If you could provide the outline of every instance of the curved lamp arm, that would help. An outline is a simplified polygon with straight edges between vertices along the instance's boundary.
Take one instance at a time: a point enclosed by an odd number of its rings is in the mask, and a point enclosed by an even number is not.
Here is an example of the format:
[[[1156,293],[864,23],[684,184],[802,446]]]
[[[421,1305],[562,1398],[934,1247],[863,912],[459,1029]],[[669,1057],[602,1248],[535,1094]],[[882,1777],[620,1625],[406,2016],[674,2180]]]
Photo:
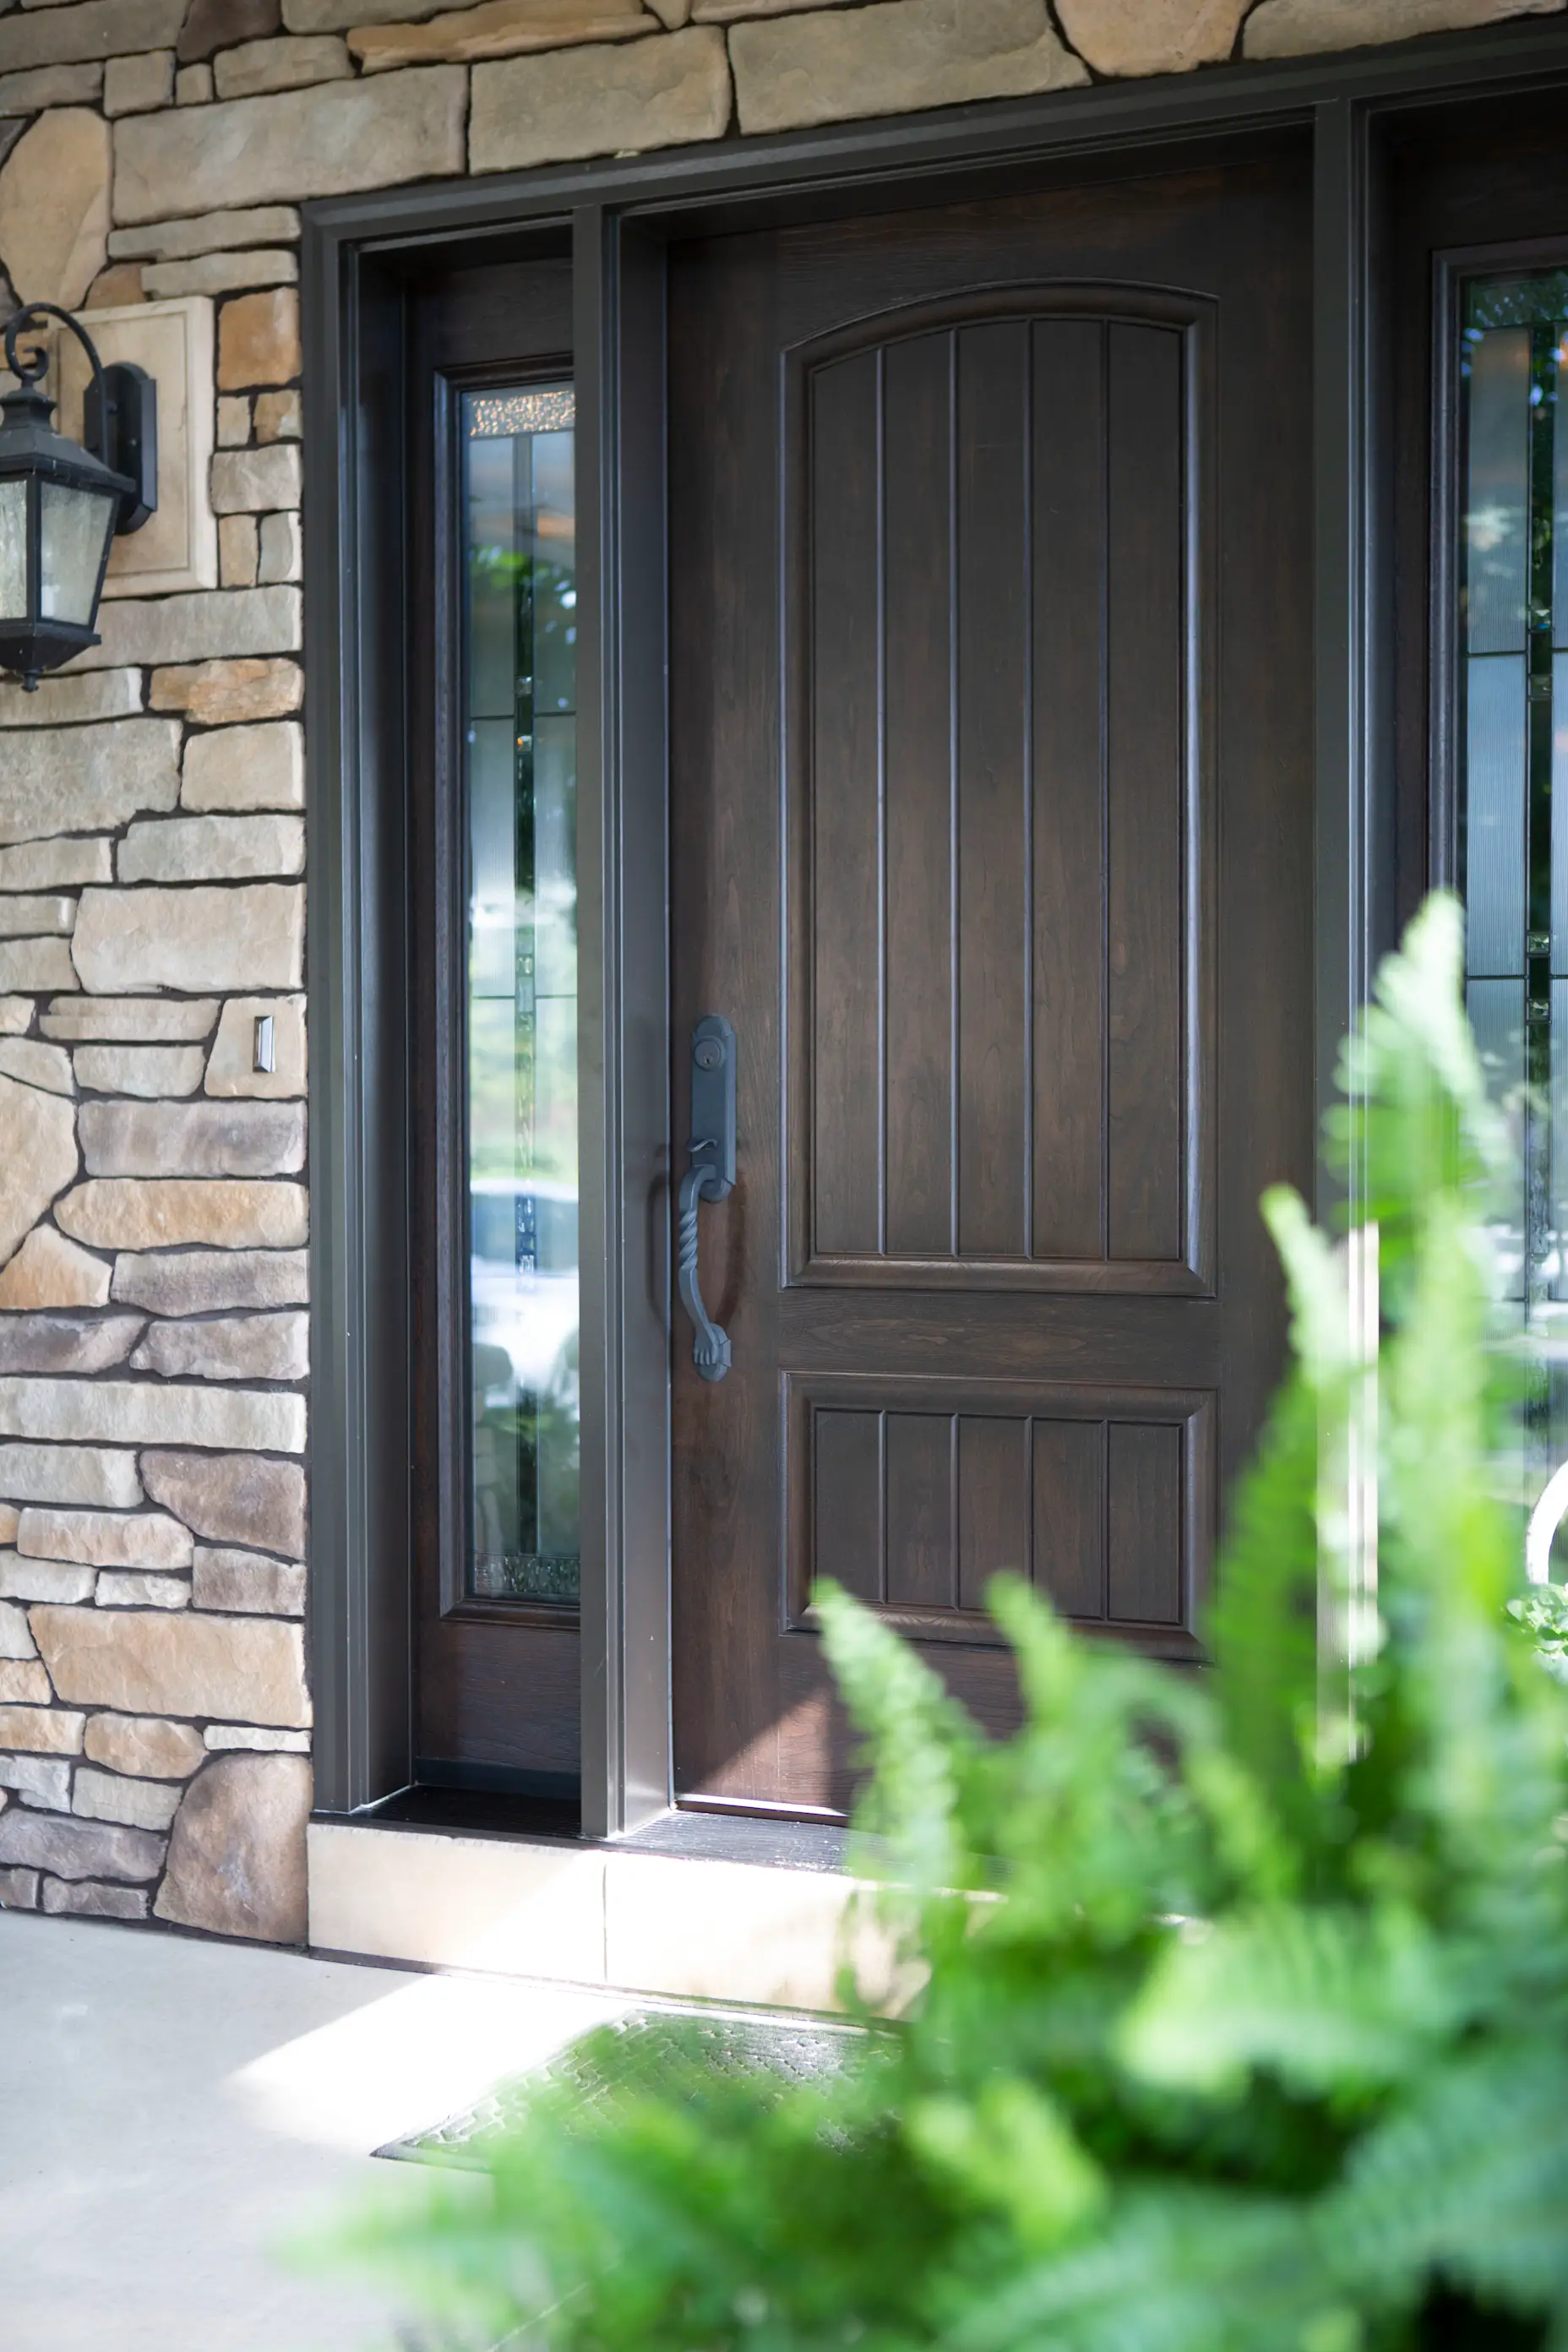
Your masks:
[[[98,397],[97,409],[100,420],[106,413],[104,370],[94,342],[72,314],[61,307],[48,302],[32,302],[26,304],[14,314],[5,329],[4,346],[6,366],[23,385],[37,383],[47,371],[48,355],[36,346],[30,357],[25,360],[16,350],[18,334],[39,331],[41,321],[49,317],[60,321],[75,334],[88,356]],[[103,460],[104,450],[98,448],[91,453]]]

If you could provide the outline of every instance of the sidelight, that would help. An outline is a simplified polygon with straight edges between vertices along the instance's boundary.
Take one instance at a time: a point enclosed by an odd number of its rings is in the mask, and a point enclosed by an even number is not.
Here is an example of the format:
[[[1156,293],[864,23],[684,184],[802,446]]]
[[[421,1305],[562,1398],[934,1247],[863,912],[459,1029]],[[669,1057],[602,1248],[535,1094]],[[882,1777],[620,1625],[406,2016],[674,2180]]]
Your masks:
[[[1563,413],[1568,350],[1568,271],[1471,279],[1464,289],[1461,327],[1459,709],[1460,829],[1468,934],[1468,1005],[1492,1093],[1508,1113],[1519,1148],[1523,1178],[1500,1224],[1508,1292],[1536,1341],[1525,1420],[1525,1484],[1531,1498],[1568,1445],[1568,1392],[1553,1368],[1568,1339],[1568,417]]]
[[[469,1590],[478,1599],[575,1604],[580,1584],[579,1491],[575,591],[573,387],[556,383],[467,393],[462,401],[464,626],[462,721],[467,842],[467,1177],[469,1357],[471,1366]]]

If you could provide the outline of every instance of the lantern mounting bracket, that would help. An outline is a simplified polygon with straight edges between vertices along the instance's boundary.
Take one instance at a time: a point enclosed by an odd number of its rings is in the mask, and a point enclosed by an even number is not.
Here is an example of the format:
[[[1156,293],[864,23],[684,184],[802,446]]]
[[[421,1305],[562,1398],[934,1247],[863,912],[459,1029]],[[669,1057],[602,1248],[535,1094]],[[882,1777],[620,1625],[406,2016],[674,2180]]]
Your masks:
[[[86,353],[91,373],[83,404],[83,440],[89,451],[129,485],[121,493],[115,535],[139,530],[157,506],[157,404],[155,381],[142,368],[131,363],[104,364],[90,336],[73,315],[60,306],[42,301],[25,304],[13,315],[3,332],[5,364],[25,389],[39,383],[50,364],[47,351],[37,343],[25,354],[18,347],[18,337],[39,333],[46,319],[57,320],[73,332]]]

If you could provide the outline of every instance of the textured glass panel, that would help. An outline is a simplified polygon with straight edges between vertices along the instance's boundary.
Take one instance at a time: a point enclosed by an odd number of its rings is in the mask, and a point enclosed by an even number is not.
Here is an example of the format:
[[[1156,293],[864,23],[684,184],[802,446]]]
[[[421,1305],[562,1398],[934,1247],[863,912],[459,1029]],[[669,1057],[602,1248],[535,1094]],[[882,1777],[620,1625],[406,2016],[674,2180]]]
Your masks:
[[[1490,1094],[1507,1111],[1517,1139],[1521,1139],[1526,1108],[1525,1003],[1522,983],[1520,980],[1471,980],[1467,988],[1467,1005]],[[1502,1258],[1505,1276],[1505,1296],[1517,1300],[1525,1297],[1524,1208],[1522,1199],[1494,1230]]]
[[[1528,581],[1529,439],[1531,411],[1531,331],[1525,327],[1472,331],[1468,356],[1468,425],[1464,507],[1468,648],[1472,654],[1519,650],[1524,646]]]
[[[576,885],[575,871],[575,571],[571,387],[555,385],[467,395],[463,415],[465,613],[463,693],[469,903],[468,957],[468,1129],[473,1390],[471,1591],[491,1598],[575,1602],[580,1584]]]
[[[89,625],[115,514],[115,500],[110,496],[47,481],[40,484],[40,615],[85,627]]]
[[[26,485],[21,480],[0,481],[0,618],[24,619],[27,615],[26,524]]]
[[[1468,968],[1475,977],[1521,973],[1524,967],[1527,890],[1527,673],[1523,656],[1489,656],[1468,663],[1466,862],[1468,919]]]

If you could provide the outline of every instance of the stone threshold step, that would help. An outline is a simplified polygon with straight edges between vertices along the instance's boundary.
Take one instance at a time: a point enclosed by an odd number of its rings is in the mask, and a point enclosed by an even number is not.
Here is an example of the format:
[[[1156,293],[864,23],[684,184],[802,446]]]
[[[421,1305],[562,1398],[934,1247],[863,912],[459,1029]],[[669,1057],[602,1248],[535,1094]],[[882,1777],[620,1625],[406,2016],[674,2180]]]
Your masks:
[[[616,1845],[452,1833],[430,1828],[317,1819],[308,1832],[310,1947],[320,1953],[377,1958],[660,1995],[821,2011],[837,2009],[846,1913],[858,1884],[841,1870],[717,1858],[708,1852],[660,1850],[656,1837]],[[890,1980],[886,1940],[868,1915],[854,1922],[854,1958],[863,1985]],[[689,1845],[692,1831],[666,1832]]]

